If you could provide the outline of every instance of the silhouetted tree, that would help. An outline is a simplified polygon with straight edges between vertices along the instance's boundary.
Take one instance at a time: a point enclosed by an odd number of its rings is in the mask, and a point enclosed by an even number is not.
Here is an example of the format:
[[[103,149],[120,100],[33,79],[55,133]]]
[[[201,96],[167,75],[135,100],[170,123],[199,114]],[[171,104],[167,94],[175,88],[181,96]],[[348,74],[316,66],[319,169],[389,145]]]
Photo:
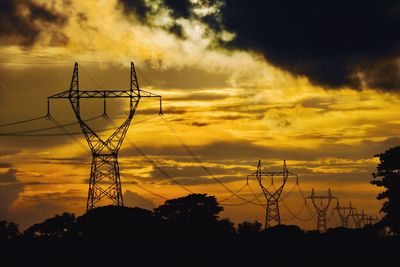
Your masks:
[[[383,204],[383,206],[380,211],[386,213],[382,220],[382,224],[390,227],[392,231],[396,233],[400,233],[400,163],[400,146],[396,146],[398,147],[391,148],[383,153],[375,155],[375,157],[379,157],[380,162],[377,166],[377,171],[372,174],[374,178],[370,183],[379,187],[384,187],[386,190],[378,194],[377,199],[380,200],[386,200]]]
[[[214,196],[207,196],[207,194],[190,194],[189,196],[168,200],[164,203],[166,204],[160,206],[154,210],[155,215],[160,218],[175,222],[215,222],[218,218],[218,214],[224,209],[219,204]]]
[[[239,236],[243,238],[252,238],[254,237],[261,231],[262,225],[260,222],[256,221],[252,222],[246,221],[243,222],[238,224],[238,228],[237,231]]]
[[[74,228],[76,223],[76,219],[75,215],[66,212],[61,215],[57,215],[51,218],[47,219],[42,223],[35,224],[26,230],[24,232],[24,236],[28,238],[48,237],[55,238],[62,238],[70,236],[73,234]]]
[[[216,234],[223,238],[227,238],[235,236],[236,232],[236,230],[234,226],[234,223],[228,218],[224,218],[217,221],[217,225],[218,225]]]
[[[86,213],[78,218],[77,223],[77,231],[80,236],[91,239],[129,239],[133,240],[144,239],[151,239],[158,236],[158,234],[161,230],[161,226],[153,215],[153,212],[143,209],[135,207],[135,208],[116,206],[109,206],[101,207],[90,210]]]
[[[18,225],[12,222],[2,221],[0,221],[0,240],[7,240],[14,239],[20,236],[20,232],[18,228]]]
[[[261,231],[261,235],[263,236],[265,240],[280,240],[284,242],[286,242],[286,240],[293,240],[291,241],[297,240],[303,237],[304,233],[302,229],[296,225],[286,225],[280,224],[282,225],[278,225],[271,227],[270,227]]]
[[[235,232],[233,223],[226,219],[219,220],[218,214],[224,209],[219,204],[214,196],[207,196],[207,194],[191,194],[187,196],[175,199],[167,200],[164,205],[159,206],[158,208],[154,209],[155,216],[165,222],[169,229],[169,231],[174,238],[179,238],[187,240],[222,239],[234,235]]]

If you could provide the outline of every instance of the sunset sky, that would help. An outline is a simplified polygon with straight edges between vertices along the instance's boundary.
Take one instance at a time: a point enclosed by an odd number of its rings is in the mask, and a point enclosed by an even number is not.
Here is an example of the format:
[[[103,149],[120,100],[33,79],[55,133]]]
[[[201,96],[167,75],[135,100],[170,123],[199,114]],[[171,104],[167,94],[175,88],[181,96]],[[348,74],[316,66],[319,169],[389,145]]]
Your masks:
[[[264,171],[281,171],[284,158],[291,172],[298,174],[301,189],[309,195],[313,187],[318,194],[326,194],[329,187],[343,206],[350,202],[360,211],[377,215],[382,204],[375,198],[380,189],[369,183],[378,161],[374,155],[399,144],[400,111],[399,107],[400,73],[400,5],[394,1],[294,1],[164,0],[102,0],[98,1],[62,0],[0,0],[0,124],[46,115],[46,96],[68,89],[74,62],[80,63],[80,89],[129,89],[130,61],[135,62],[141,89],[162,95],[165,117],[208,169],[235,192],[245,185],[247,175],[255,172],[258,160],[262,161]],[[91,155],[56,128],[45,132],[54,136],[26,137],[0,136],[0,218],[17,222],[23,229],[46,218],[66,211],[81,215],[85,212]],[[205,193],[223,199],[232,195],[210,177],[186,151],[158,115],[158,100],[142,99],[129,131],[128,137],[166,172],[195,193]],[[166,201],[142,188],[147,189],[169,199],[189,194],[158,171],[125,142],[120,153],[120,169],[125,205],[151,209]],[[265,212],[263,207],[248,204],[239,206],[226,206],[221,216],[230,218],[236,223],[246,220],[264,222]],[[53,103],[53,116],[61,123],[75,122],[75,118],[68,101],[59,100]],[[0,134],[55,126],[44,119],[35,122],[0,128]],[[129,105],[123,101],[110,101],[108,108],[114,119],[120,122],[125,118]],[[102,101],[82,101],[83,117],[90,118],[102,114]],[[294,213],[305,203],[297,188],[284,202]],[[253,199],[250,187],[258,195],[261,191],[253,177],[240,194],[245,199]],[[103,136],[110,134],[110,125],[102,118],[89,122],[95,129],[108,129]],[[283,223],[297,224],[307,230],[315,227],[315,222],[292,219]],[[291,218],[290,213],[281,205],[282,219]],[[283,194],[293,188],[295,180],[290,178]],[[233,204],[244,202],[234,196],[224,203]],[[71,132],[80,132],[79,126],[68,127]],[[306,219],[311,215],[305,210],[299,216]],[[337,218],[333,217],[331,227],[338,224]],[[78,139],[87,144],[81,134]]]

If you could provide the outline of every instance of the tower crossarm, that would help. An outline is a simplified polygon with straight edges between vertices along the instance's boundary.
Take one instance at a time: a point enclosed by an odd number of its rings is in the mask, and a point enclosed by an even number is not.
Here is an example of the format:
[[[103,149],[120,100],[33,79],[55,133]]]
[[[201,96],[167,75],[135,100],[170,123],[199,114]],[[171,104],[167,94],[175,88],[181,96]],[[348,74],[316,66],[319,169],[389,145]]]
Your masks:
[[[322,232],[326,232],[327,228],[327,223],[326,214],[332,200],[334,199],[338,199],[337,197],[333,196],[329,188],[328,190],[328,194],[326,195],[315,195],[314,189],[312,189],[312,192],[310,196],[305,197],[305,201],[306,200],[310,199],[316,211],[317,215],[317,231]],[[328,200],[324,202],[323,201],[323,200]],[[317,203],[319,200],[320,204]]]
[[[250,176],[256,178],[261,189],[267,201],[266,209],[266,213],[265,228],[271,227],[275,224],[280,224],[279,199],[289,176],[296,176],[296,184],[298,181],[298,176],[288,171],[286,161],[284,161],[283,166],[283,171],[279,171],[263,172],[261,166],[261,161],[259,160],[256,172],[253,173],[247,176],[247,183]],[[273,177],[275,176],[282,177],[282,183],[280,183],[278,188],[272,188],[272,191],[264,185],[264,180],[263,178],[267,177],[271,177],[271,184],[273,184]]]
[[[80,90],[79,92],[75,92],[74,94],[70,96],[70,90],[63,91],[59,93],[52,95],[47,98],[51,99],[55,99],[59,98],[63,99],[76,98],[126,98],[149,97],[162,97],[158,95],[141,89],[139,89],[140,93],[136,92],[138,91],[133,91],[133,92],[132,96],[130,90]]]

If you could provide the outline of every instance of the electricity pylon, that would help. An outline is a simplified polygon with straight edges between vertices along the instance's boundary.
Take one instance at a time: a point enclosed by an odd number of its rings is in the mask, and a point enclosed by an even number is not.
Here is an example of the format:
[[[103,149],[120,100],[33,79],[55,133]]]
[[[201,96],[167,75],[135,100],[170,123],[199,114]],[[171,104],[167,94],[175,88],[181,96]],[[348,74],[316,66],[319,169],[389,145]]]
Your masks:
[[[365,225],[371,225],[379,221],[379,218],[376,216],[374,216],[370,215],[366,217],[364,221]]]
[[[358,213],[356,212],[352,214],[352,217],[355,224],[355,228],[360,228],[364,226],[365,224],[366,218],[367,220],[368,215],[364,213],[364,211],[363,209],[361,213]]]
[[[314,189],[313,187],[311,195],[305,198],[305,200],[310,199],[312,202],[317,214],[317,226],[316,230],[321,233],[326,232],[327,228],[327,223],[326,214],[331,202],[333,199],[337,199],[337,197],[333,196],[330,189],[328,189],[328,195],[315,195]],[[324,200],[326,200],[325,204]],[[317,203],[319,200],[319,204]]]
[[[261,161],[259,160],[256,172],[252,174],[247,176],[247,182],[249,177],[255,176],[257,180],[267,201],[266,204],[266,211],[265,228],[267,228],[276,225],[280,225],[281,221],[279,207],[279,199],[282,192],[289,176],[296,176],[296,184],[298,184],[298,177],[296,174],[289,172],[285,161],[284,159],[283,166],[283,171],[279,172],[262,172]],[[275,184],[274,183],[274,176],[282,176],[282,182],[278,188],[272,191],[264,186],[262,179],[264,177],[271,177],[271,185]]]
[[[341,206],[339,205],[339,201],[337,201],[337,204],[335,208],[333,208],[333,211],[336,211],[339,216],[341,220],[341,226],[347,228],[349,227],[349,220],[351,215],[355,212],[355,208],[353,207],[352,206],[351,202],[349,202],[349,206]]]
[[[78,63],[75,63],[71,82],[69,90],[64,91],[48,97],[48,116],[50,116],[50,99],[68,99],[71,105],[84,136],[88,144],[92,154],[92,160],[87,202],[87,210],[93,209],[100,200],[107,197],[115,204],[119,206],[123,206],[123,201],[118,160],[118,154],[140,100],[143,97],[158,97],[160,100],[160,113],[162,113],[161,106],[161,96],[145,91],[140,89],[134,64],[131,61],[130,76],[130,90],[80,90],[79,85]],[[80,111],[80,99],[104,99],[104,113],[106,116],[106,99],[113,98],[122,98],[129,99],[129,113],[127,119],[119,126],[115,130],[105,141],[82,119]]]

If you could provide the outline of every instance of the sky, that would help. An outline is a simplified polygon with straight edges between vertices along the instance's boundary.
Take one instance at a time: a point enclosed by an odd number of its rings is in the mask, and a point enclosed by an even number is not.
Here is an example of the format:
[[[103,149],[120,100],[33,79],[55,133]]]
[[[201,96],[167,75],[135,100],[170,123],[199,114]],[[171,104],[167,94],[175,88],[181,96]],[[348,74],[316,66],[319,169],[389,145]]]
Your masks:
[[[261,190],[254,177],[246,184],[246,176],[256,171],[257,163],[261,160],[264,171],[280,171],[285,159],[290,171],[298,175],[300,188],[308,196],[314,187],[316,194],[327,194],[329,188],[343,206],[349,203],[368,214],[378,215],[381,204],[375,197],[382,190],[370,184],[378,160],[375,155],[399,144],[400,37],[398,31],[400,24],[400,4],[395,1],[316,1],[162,0],[104,0],[96,1],[62,0],[0,0],[0,125],[46,115],[46,97],[69,88],[74,62],[79,62],[80,89],[129,89],[130,61],[135,62],[140,88],[162,96],[164,117],[200,160],[201,164],[191,157],[158,114],[158,101],[154,99],[141,99],[127,136],[162,169],[191,191],[216,196],[218,200],[227,199],[221,217],[228,217],[236,223],[256,220],[264,222],[265,208],[259,205],[243,204],[241,199],[232,196],[205,171],[204,166],[227,187],[246,199],[254,199],[252,191],[265,203]],[[67,211],[80,215],[85,213],[91,155],[58,129],[48,129],[47,136],[9,137],[6,133],[52,127],[50,120],[42,120],[0,128],[0,218],[17,222],[23,229],[48,217]],[[124,142],[119,157],[124,204],[151,209],[164,203],[165,199],[185,196],[189,193],[161,173],[131,146],[129,142]],[[293,177],[289,178],[282,195],[281,216],[284,223],[296,224],[306,229],[313,229],[315,224]],[[75,122],[75,117],[67,100],[52,101],[52,114],[61,124]],[[107,104],[109,113],[117,123],[126,118],[129,104],[119,100]],[[82,101],[82,115],[86,120],[102,114],[102,101]],[[112,133],[106,120],[97,118],[89,122],[105,136]],[[328,226],[337,226],[338,219],[330,210]],[[77,124],[67,128],[72,132],[81,132]],[[274,185],[278,186],[282,178],[274,177]],[[263,182],[268,187],[271,181],[266,178]],[[76,135],[86,145],[83,135]],[[287,208],[298,215],[296,220]]]

